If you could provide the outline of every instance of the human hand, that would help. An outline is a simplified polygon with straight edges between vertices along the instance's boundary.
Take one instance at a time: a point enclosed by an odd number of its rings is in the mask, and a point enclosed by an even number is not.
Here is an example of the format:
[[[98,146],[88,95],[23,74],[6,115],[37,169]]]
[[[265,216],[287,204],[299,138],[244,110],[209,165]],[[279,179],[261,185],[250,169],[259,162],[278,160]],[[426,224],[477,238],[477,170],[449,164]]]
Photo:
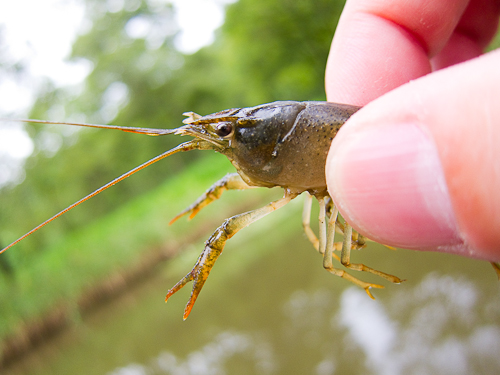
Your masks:
[[[378,242],[405,248],[451,252],[492,261],[500,261],[500,49],[479,57],[496,32],[500,13],[500,2],[495,0],[415,0],[403,3],[393,0],[359,0],[347,2],[336,32],[327,66],[326,81],[327,99],[332,102],[367,105],[349,120],[334,139],[327,161],[326,174],[330,194],[346,220],[361,233]]]

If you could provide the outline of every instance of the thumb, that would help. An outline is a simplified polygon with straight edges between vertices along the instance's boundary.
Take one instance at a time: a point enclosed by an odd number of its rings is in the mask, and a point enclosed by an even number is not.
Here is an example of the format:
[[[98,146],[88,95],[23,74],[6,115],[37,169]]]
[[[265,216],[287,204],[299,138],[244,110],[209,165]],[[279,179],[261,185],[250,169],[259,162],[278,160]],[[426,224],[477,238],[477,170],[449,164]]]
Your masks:
[[[500,49],[481,57],[431,74],[402,86],[375,100],[354,115],[339,132],[332,143],[326,166],[327,181],[330,194],[346,220],[358,231],[377,242],[405,248],[451,252],[492,261],[500,261],[500,68]]]

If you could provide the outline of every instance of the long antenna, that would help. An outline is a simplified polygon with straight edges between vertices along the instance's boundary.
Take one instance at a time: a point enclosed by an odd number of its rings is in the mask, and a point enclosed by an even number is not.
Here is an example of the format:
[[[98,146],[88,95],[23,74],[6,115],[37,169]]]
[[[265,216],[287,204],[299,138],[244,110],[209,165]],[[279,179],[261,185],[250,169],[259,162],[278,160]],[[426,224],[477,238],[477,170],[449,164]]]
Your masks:
[[[75,207],[91,198],[126,178],[156,162],[173,154],[182,151],[189,151],[195,149],[200,149],[204,146],[200,143],[204,142],[196,139],[181,144],[172,149],[153,158],[120,176],[81,199],[40,224],[1,250],[0,249],[0,254],[7,250],[30,235],[37,231],[41,228],[62,215]]]
[[[62,125],[67,125],[87,127],[109,129],[120,130],[126,132],[136,133],[141,134],[146,134],[151,136],[155,136],[171,134],[175,133],[178,129],[164,129],[150,128],[130,127],[111,125],[104,125],[83,123],[79,123],[61,122],[41,120],[31,119],[20,119],[0,118],[0,121],[7,121],[31,123],[51,124]]]

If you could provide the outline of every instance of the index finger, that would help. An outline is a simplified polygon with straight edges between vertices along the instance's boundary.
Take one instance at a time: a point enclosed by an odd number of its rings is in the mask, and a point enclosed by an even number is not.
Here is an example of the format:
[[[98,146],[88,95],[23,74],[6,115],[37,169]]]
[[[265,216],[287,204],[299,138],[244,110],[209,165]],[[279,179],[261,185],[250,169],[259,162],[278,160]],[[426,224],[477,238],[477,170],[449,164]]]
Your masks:
[[[327,66],[326,79],[327,97],[329,101],[336,102],[363,105],[385,93],[409,81],[430,73],[433,69],[432,58],[436,59],[435,68],[472,58],[480,54],[495,33],[498,20],[498,3],[494,0],[415,0],[403,2],[396,0],[358,0],[347,2],[335,34]]]

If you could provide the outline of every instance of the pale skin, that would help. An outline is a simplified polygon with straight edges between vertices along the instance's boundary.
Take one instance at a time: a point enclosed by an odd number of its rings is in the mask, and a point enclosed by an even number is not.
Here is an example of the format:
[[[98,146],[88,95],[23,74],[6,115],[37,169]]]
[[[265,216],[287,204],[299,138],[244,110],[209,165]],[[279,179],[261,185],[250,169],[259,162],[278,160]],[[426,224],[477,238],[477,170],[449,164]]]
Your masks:
[[[343,127],[333,141],[326,167],[326,175],[330,194],[344,217],[356,230],[381,243],[420,250],[444,251],[496,262],[500,262],[500,49],[483,55],[483,51],[496,33],[500,14],[500,0],[414,0],[402,2],[397,0],[355,0],[347,2],[333,41],[326,72],[327,101],[367,106],[354,115]]]

